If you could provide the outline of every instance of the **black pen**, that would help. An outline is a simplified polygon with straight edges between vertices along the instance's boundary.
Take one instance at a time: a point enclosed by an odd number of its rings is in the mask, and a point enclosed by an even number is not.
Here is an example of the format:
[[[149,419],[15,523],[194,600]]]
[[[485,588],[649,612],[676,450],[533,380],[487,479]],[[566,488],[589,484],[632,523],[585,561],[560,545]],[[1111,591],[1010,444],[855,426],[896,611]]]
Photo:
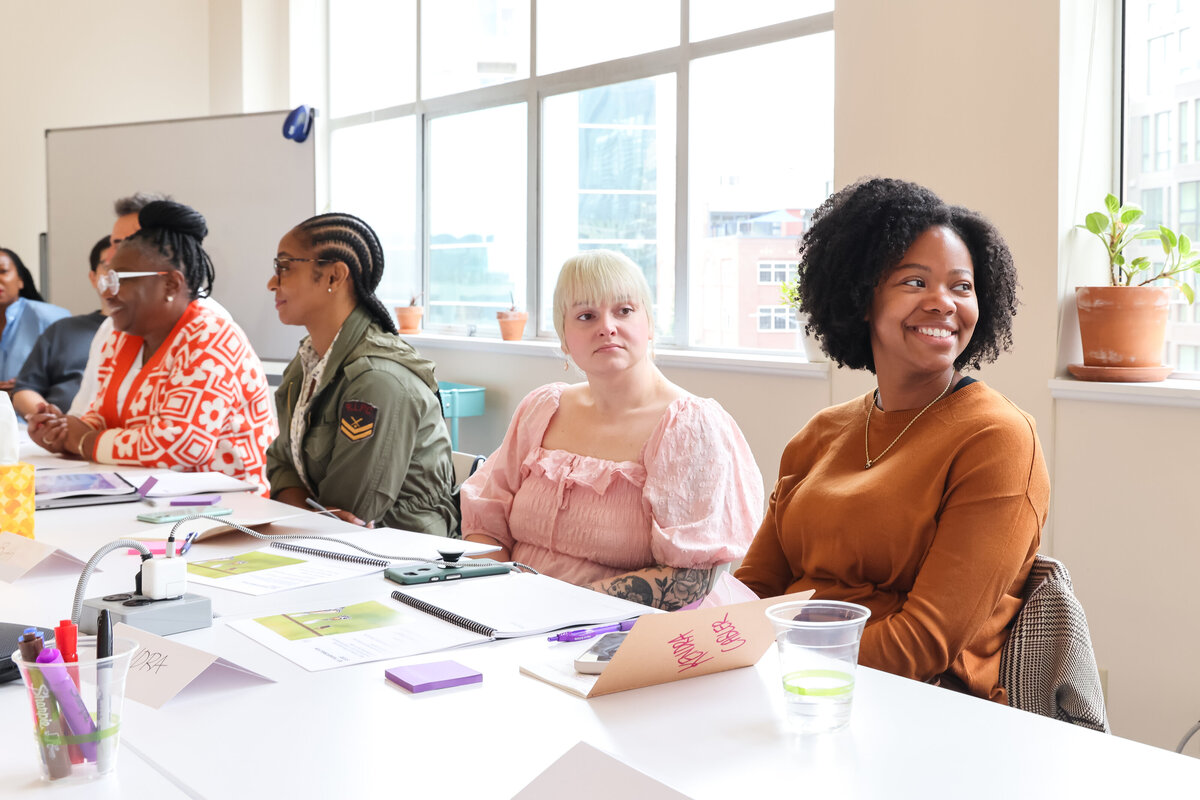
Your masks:
[[[107,732],[111,725],[111,679],[113,647],[113,633],[110,613],[108,609],[101,609],[98,614],[97,625],[96,655],[97,661],[96,722],[100,731]],[[111,758],[110,739],[104,738],[99,743],[97,750],[97,765],[100,772],[106,772]]]

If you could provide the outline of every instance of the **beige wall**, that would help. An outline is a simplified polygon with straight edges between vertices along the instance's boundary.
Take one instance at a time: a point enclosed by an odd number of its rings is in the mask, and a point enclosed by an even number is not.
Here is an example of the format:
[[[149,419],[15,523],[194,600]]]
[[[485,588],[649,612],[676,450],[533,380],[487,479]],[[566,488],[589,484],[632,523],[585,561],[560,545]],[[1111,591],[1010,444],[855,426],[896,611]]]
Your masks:
[[[4,33],[4,66],[0,78],[0,108],[6,109],[0,136],[0,243],[17,251],[36,276],[38,265],[38,236],[46,228],[45,130],[209,114],[208,0],[122,0],[118,3],[69,0],[45,2],[0,1],[0,28]],[[87,252],[79,253],[80,266],[86,265]]]
[[[1043,549],[1066,560],[1089,615],[1100,664],[1109,671],[1109,707],[1116,734],[1170,748],[1200,713],[1200,687],[1191,677],[1200,649],[1192,636],[1200,606],[1188,583],[1197,560],[1194,459],[1200,451],[1199,404],[1168,408],[1088,399],[1053,400],[1048,383],[1072,357],[1074,329],[1068,301],[1060,324],[1060,301],[1097,271],[1091,257],[1067,232],[1114,185],[1111,167],[1111,51],[1092,45],[1092,31],[1102,43],[1111,27],[1112,0],[840,0],[837,10],[836,179],[839,186],[869,173],[920,180],[950,200],[983,210],[1010,239],[1023,283],[1014,349],[982,375],[1036,417],[1051,466],[1055,494]],[[0,101],[21,113],[0,129],[0,242],[32,255],[45,217],[43,129],[254,110],[256,104],[321,103],[317,0],[273,0],[251,10],[237,0],[22,3],[0,0],[9,67],[0,84]],[[816,410],[871,388],[870,376],[809,366],[782,372],[699,366],[694,359],[663,357],[667,376],[699,395],[715,396],[740,423],[770,487],[784,443]],[[574,378],[546,345],[419,339],[415,343],[438,362],[439,378],[487,386],[488,415],[461,422],[462,449],[484,452],[495,447],[519,398],[542,382]],[[276,34],[286,25],[292,44],[280,53]],[[278,68],[289,63],[285,82]]]

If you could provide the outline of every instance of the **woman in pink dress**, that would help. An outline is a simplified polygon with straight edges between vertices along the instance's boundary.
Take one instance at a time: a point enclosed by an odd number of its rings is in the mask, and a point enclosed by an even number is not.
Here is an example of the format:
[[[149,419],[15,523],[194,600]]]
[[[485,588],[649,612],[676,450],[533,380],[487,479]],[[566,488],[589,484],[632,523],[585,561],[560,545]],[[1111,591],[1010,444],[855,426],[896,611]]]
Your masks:
[[[668,380],[652,361],[651,346],[654,333],[649,286],[639,268],[623,254],[593,249],[566,261],[554,293],[554,320],[563,351],[588,378],[581,384],[554,383],[536,389],[520,402],[500,447],[461,488],[462,528],[465,539],[501,545],[503,551],[494,557],[519,561],[554,577],[656,607],[673,610],[702,597],[711,585],[715,567],[742,558],[763,515],[763,488],[760,472],[736,423],[714,400],[695,397]]]

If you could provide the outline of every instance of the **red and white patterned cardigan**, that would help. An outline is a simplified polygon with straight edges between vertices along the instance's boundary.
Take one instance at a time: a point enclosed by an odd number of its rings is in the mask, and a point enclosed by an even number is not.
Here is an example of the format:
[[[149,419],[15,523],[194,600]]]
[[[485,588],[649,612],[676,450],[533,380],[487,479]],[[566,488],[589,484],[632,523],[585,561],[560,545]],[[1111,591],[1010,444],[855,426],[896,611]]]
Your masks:
[[[265,450],[278,432],[264,369],[239,325],[192,301],[157,352],[153,354],[133,380],[121,408],[117,407],[117,394],[143,343],[142,338],[115,331],[103,345],[98,375],[99,391],[82,420],[102,433],[94,438],[89,460],[104,463],[164,468],[193,472],[219,472],[266,487]]]

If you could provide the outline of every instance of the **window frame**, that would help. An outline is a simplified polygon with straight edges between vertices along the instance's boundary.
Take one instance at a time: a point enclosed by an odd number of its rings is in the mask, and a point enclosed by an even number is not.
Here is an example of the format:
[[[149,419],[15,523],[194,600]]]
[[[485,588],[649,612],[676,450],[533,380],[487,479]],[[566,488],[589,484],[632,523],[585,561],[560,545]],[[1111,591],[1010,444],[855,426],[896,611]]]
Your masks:
[[[423,3],[436,0],[416,0],[414,24],[418,33],[412,55],[416,63],[414,102],[328,119],[323,179],[328,187],[334,179],[328,153],[328,141],[336,130],[399,117],[415,116],[415,220],[421,291],[428,299],[430,287],[429,181],[430,123],[435,119],[518,102],[526,103],[528,138],[526,204],[526,296],[518,299],[530,313],[535,338],[548,339],[553,331],[553,320],[540,318],[543,301],[541,256],[543,100],[554,95],[673,73],[676,85],[675,109],[674,264],[675,335],[660,343],[679,350],[725,352],[730,349],[689,346],[690,320],[688,310],[689,221],[688,186],[689,67],[694,60],[833,31],[834,12],[830,11],[700,41],[690,41],[689,0],[681,0],[678,46],[543,75],[537,72],[537,0],[531,0],[529,51],[530,78],[429,98],[421,96],[421,11]],[[323,0],[325,53],[330,52],[329,2]],[[735,352],[766,355],[795,354],[789,351],[739,347]],[[448,327],[430,328],[431,332],[446,334],[469,333]],[[325,65],[325,107],[329,108],[328,61]]]

